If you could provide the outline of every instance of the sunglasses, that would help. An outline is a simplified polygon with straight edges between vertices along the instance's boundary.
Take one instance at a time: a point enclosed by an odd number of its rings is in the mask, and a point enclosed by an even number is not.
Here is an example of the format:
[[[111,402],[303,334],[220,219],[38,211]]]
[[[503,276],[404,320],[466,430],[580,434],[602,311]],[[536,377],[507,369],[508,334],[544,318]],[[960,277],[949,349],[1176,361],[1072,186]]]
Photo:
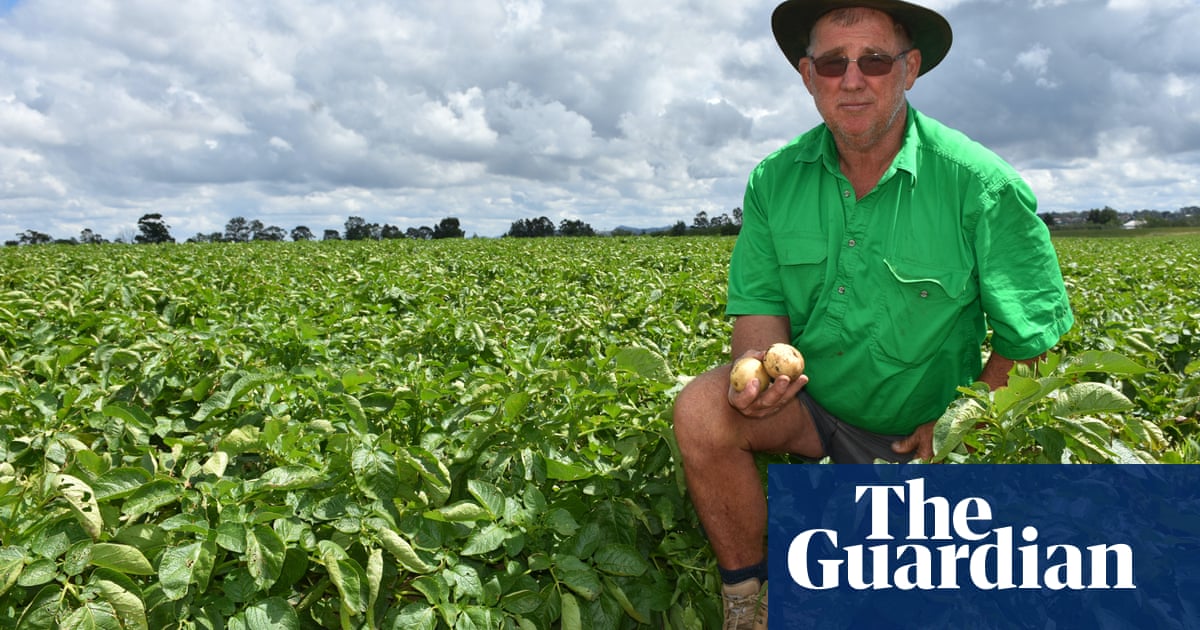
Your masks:
[[[863,75],[868,76],[882,76],[890,73],[896,60],[914,49],[910,48],[893,56],[876,53],[861,56],[856,59],[851,59],[845,56],[812,58],[814,68],[818,75],[825,77],[840,77],[844,75],[848,68],[850,62],[856,62]]]

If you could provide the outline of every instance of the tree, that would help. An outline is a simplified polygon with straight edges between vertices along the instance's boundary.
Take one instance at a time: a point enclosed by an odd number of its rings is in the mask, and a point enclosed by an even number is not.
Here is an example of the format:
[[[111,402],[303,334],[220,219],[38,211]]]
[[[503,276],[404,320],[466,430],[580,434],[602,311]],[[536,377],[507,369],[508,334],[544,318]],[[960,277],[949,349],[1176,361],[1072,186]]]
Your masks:
[[[413,228],[411,227],[406,230],[405,236],[410,239],[419,240],[428,240],[433,238],[433,230],[427,226],[422,226],[418,228]]]
[[[251,226],[245,218],[240,216],[232,218],[228,221],[225,227],[225,231],[224,240],[228,242],[240,243],[247,242],[251,239],[253,233]]]
[[[743,211],[741,207],[737,207],[732,210],[733,221],[739,228],[742,224],[743,216]]]
[[[23,245],[30,245],[47,244],[53,242],[53,238],[48,234],[43,233],[29,229],[28,229],[23,232],[18,234],[19,243]]]
[[[556,229],[553,223],[549,218],[543,216],[536,219],[521,219],[514,221],[505,236],[518,237],[539,237],[554,236]]]
[[[160,213],[150,213],[142,216],[138,221],[138,227],[141,233],[134,238],[137,243],[144,244],[175,243],[175,239],[170,235],[169,228],[170,226],[165,223]]]
[[[344,236],[345,240],[355,240],[380,239],[381,229],[377,224],[369,224],[360,217],[352,216],[345,222],[345,226]]]
[[[1100,225],[1117,225],[1121,222],[1119,214],[1115,209],[1106,206],[1104,209],[1093,209],[1088,211],[1087,216],[1087,222]]]
[[[441,220],[433,229],[432,239],[457,238],[461,238],[465,237],[465,231],[461,230],[459,219],[453,217],[449,217]]]
[[[224,241],[224,236],[222,232],[214,232],[207,234],[199,232],[185,242],[190,243],[218,243]]]
[[[103,244],[108,242],[102,235],[95,233],[90,229],[85,228],[81,232],[78,242],[82,244]]]
[[[707,229],[710,225],[710,224],[706,211],[700,211],[695,215],[692,227],[695,229]]]
[[[284,229],[277,226],[270,226],[258,229],[254,232],[253,240],[258,241],[283,241],[287,234]]]
[[[588,224],[580,220],[564,220],[559,223],[558,234],[565,237],[588,237],[595,236],[595,230]]]
[[[323,233],[322,241],[341,240],[341,236],[337,230],[325,229]]]
[[[290,235],[293,241],[309,241],[314,240],[315,236],[310,229],[306,226],[301,225],[296,227],[292,230]]]
[[[390,240],[401,239],[405,238],[405,233],[400,228],[389,224],[385,224],[380,233],[380,238]]]

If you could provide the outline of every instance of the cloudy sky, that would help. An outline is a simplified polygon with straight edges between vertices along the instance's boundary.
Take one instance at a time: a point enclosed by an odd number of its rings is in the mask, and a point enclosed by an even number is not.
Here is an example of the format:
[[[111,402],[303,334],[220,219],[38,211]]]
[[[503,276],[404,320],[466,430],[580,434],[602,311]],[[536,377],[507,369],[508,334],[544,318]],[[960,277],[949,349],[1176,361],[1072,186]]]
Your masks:
[[[457,216],[468,235],[499,236],[519,218],[581,219],[599,230],[625,225],[651,227],[729,211],[741,204],[746,175],[760,158],[818,122],[811,100],[773,41],[768,20],[777,0],[187,0],[0,0],[0,240],[32,228],[65,239],[89,228],[111,239],[135,235],[138,217],[161,212],[177,239],[221,230],[236,215],[285,228],[342,229],[349,215],[406,229]],[[1029,179],[1045,212],[1112,206],[1123,211],[1200,206],[1200,3],[1195,0],[928,0],[953,24],[956,40],[948,58],[909,93],[913,105],[995,149]]]

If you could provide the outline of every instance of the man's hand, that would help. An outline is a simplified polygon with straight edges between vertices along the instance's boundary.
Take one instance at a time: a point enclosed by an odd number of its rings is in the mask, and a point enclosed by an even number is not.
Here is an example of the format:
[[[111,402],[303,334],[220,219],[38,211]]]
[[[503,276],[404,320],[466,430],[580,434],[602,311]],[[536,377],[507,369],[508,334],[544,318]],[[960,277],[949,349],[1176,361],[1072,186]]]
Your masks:
[[[892,450],[899,454],[914,453],[913,457],[929,461],[933,456],[932,440],[936,421],[932,421],[921,425],[910,436],[892,443]]]
[[[794,380],[784,374],[769,383],[762,383],[756,378],[741,392],[736,392],[730,385],[728,395],[729,403],[745,417],[760,419],[770,417],[781,410],[786,404],[793,400],[808,381],[807,375],[802,375]],[[751,356],[761,360],[766,354],[765,350],[748,350],[741,357]]]

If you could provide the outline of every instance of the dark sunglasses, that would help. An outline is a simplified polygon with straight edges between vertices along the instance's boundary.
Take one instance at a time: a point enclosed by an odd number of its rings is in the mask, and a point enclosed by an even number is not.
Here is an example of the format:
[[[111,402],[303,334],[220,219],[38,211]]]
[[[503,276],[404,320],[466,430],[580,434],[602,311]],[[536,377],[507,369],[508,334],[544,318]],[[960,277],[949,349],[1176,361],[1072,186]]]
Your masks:
[[[814,58],[810,57],[817,74],[824,77],[839,77],[845,74],[850,62],[856,62],[863,75],[868,76],[882,76],[890,73],[896,60],[914,49],[910,48],[892,56],[875,53],[861,56],[856,59],[851,59],[845,56]]]

